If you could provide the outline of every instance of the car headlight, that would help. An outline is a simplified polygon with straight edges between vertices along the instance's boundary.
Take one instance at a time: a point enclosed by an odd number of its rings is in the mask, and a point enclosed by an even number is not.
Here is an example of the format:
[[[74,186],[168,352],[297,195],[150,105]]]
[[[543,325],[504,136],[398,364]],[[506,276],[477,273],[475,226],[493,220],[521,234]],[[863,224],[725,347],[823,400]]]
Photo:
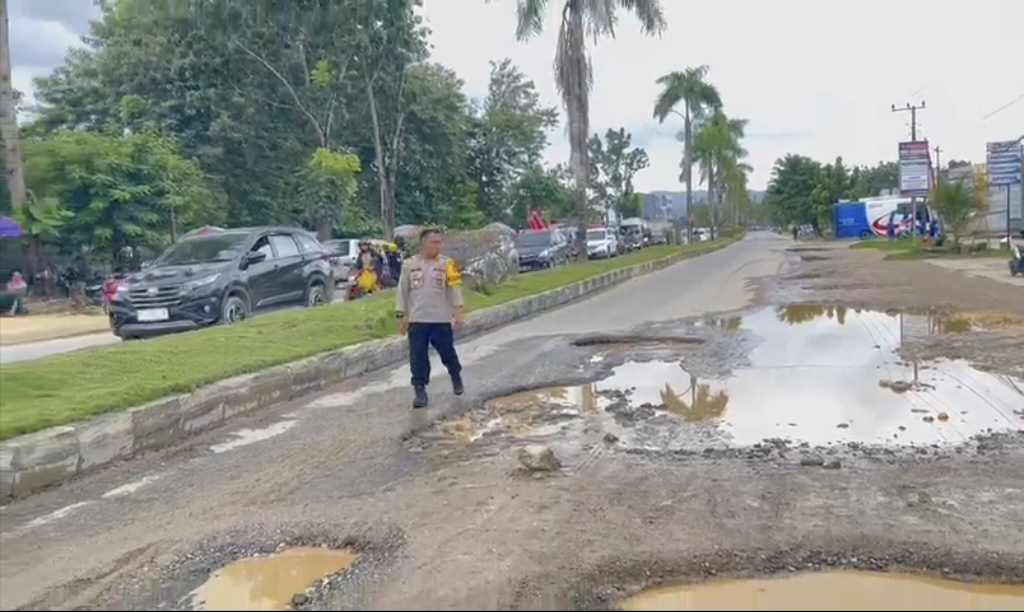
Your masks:
[[[546,259],[550,257],[551,253],[549,249],[546,249],[539,253],[538,257],[542,259]]]
[[[192,293],[204,288],[216,282],[220,275],[219,273],[186,282],[183,287],[183,292],[188,293]]]

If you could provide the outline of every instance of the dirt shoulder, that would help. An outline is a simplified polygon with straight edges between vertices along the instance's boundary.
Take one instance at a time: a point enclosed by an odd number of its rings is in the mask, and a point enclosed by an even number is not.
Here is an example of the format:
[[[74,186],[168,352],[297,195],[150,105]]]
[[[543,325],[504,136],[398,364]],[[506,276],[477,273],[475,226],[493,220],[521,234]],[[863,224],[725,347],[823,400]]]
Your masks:
[[[16,317],[0,317],[0,345],[6,346],[53,339],[66,338],[100,332],[109,331],[109,323],[105,315],[65,314],[30,314]]]

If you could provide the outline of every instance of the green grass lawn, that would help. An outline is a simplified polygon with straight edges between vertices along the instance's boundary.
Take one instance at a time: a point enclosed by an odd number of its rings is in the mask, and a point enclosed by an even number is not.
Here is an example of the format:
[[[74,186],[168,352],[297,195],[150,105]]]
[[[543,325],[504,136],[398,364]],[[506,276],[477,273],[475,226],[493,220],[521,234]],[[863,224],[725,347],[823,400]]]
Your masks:
[[[915,245],[910,239],[889,240],[885,239],[874,239],[854,243],[850,248],[860,250],[879,250],[887,253],[884,259],[890,261],[899,261],[918,260],[936,258],[993,258],[1000,259],[1008,257],[1008,252],[1004,249],[987,249],[968,254],[963,254],[952,251],[949,243],[941,247],[919,243]]]
[[[206,384],[396,333],[398,325],[393,317],[394,297],[391,291],[352,302],[335,304],[313,309],[295,309],[260,316],[231,327],[217,327],[139,342],[130,342],[0,367],[0,440],[140,404],[175,393],[188,392]],[[611,260],[586,262],[535,273],[521,275],[485,294],[466,291],[467,310],[473,311],[556,288],[613,270],[685,252],[695,255],[721,247],[732,240],[686,246],[658,246]]]

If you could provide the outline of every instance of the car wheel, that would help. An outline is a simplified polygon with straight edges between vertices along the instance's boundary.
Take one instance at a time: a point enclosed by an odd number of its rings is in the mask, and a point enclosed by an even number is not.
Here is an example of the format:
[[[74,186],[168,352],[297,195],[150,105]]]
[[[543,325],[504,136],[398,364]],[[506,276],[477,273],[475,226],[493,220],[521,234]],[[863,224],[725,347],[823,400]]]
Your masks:
[[[237,295],[230,295],[223,302],[222,307],[221,324],[230,325],[242,321],[248,317],[249,313],[249,309],[246,300]]]
[[[310,285],[307,289],[305,303],[307,307],[314,307],[323,305],[327,303],[327,298],[325,289],[323,285],[319,283],[315,283]]]

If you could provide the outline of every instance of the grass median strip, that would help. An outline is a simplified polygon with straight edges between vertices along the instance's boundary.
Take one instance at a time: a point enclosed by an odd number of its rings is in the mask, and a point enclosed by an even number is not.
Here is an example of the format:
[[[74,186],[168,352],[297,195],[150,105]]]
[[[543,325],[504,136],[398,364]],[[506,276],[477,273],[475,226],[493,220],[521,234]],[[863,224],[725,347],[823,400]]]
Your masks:
[[[994,258],[999,259],[1008,257],[1007,251],[1000,249],[992,249],[988,248],[966,253],[954,252],[948,244],[942,247],[938,247],[921,243],[914,244],[910,239],[887,240],[877,239],[879,240],[867,240],[855,243],[850,247],[859,250],[876,250],[886,252],[885,261],[904,261],[943,258],[969,259],[978,258]]]
[[[136,342],[130,342],[0,367],[0,440],[54,426],[78,421],[107,412],[138,405],[168,395],[191,391],[203,385],[396,333],[397,325],[393,317],[394,293],[386,292],[360,300],[313,309],[298,309],[259,316],[232,327],[218,326],[199,331]],[[519,276],[484,294],[467,291],[467,307],[469,312],[544,292],[617,269],[652,261],[683,252],[696,255],[728,245],[730,240],[680,247],[658,246],[612,260],[594,261]]]

